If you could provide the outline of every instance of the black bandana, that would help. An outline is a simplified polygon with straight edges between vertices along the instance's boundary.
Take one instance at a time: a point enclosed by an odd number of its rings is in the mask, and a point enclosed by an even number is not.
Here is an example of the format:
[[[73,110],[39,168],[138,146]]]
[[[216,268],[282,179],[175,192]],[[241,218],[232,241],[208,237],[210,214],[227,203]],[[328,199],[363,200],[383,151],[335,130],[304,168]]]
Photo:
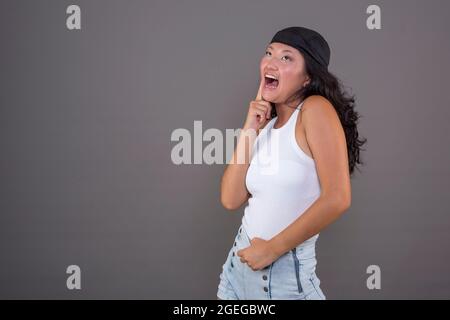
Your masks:
[[[293,47],[302,52],[307,54],[319,64],[327,69],[330,59],[330,49],[326,40],[316,31],[302,27],[288,27],[277,32],[272,39],[270,43],[277,42],[283,43]]]

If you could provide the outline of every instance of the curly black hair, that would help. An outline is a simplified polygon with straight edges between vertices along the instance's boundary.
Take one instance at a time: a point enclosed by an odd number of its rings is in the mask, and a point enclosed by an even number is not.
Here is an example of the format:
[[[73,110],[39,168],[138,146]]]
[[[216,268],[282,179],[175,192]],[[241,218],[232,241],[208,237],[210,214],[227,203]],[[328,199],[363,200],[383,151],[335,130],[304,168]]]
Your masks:
[[[329,100],[337,112],[345,133],[348,153],[349,167],[349,174],[353,174],[355,167],[360,171],[357,165],[365,163],[360,158],[360,151],[365,149],[360,148],[367,142],[366,138],[360,140],[357,128],[358,120],[360,116],[358,112],[354,110],[355,106],[355,95],[350,95],[344,90],[344,86],[340,80],[333,74],[315,61],[307,54],[303,54],[305,62],[306,73],[311,80],[306,87],[299,89],[294,96],[302,101],[313,95],[319,95],[324,97]],[[276,108],[272,102],[272,109],[271,117],[277,117]]]

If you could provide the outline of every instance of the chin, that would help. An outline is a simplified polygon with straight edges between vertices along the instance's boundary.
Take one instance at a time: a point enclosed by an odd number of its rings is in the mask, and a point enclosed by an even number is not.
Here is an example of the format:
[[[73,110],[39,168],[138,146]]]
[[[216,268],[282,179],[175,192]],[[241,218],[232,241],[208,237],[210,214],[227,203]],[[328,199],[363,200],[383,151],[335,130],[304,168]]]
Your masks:
[[[267,90],[262,92],[262,96],[266,102],[267,101],[273,103],[282,103],[286,100],[283,100],[284,94],[284,90],[280,89],[282,88],[277,88],[277,90]]]
[[[280,103],[280,100],[278,96],[279,95],[264,94],[262,96],[265,101],[273,103]]]
[[[277,102],[272,98],[268,97],[267,97],[263,95],[262,97],[265,101],[273,103]]]

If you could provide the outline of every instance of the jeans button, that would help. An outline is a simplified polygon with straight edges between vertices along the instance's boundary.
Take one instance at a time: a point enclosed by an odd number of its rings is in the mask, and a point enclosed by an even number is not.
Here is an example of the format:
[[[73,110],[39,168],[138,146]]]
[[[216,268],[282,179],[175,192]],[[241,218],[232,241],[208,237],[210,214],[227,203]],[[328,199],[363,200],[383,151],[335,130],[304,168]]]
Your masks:
[[[267,280],[267,276],[265,275],[264,274],[262,278],[264,279],[262,280]]]
[[[264,291],[267,292],[268,292],[268,288],[266,287],[264,287]]]

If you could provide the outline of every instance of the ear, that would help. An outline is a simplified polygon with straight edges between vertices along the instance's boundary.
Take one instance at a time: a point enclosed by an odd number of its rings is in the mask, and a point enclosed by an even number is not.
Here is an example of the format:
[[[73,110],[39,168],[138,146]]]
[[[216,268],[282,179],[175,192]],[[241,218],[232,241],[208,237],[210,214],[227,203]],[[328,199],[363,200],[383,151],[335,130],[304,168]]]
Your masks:
[[[303,87],[306,87],[310,82],[310,78],[307,78],[307,79],[303,85]]]

